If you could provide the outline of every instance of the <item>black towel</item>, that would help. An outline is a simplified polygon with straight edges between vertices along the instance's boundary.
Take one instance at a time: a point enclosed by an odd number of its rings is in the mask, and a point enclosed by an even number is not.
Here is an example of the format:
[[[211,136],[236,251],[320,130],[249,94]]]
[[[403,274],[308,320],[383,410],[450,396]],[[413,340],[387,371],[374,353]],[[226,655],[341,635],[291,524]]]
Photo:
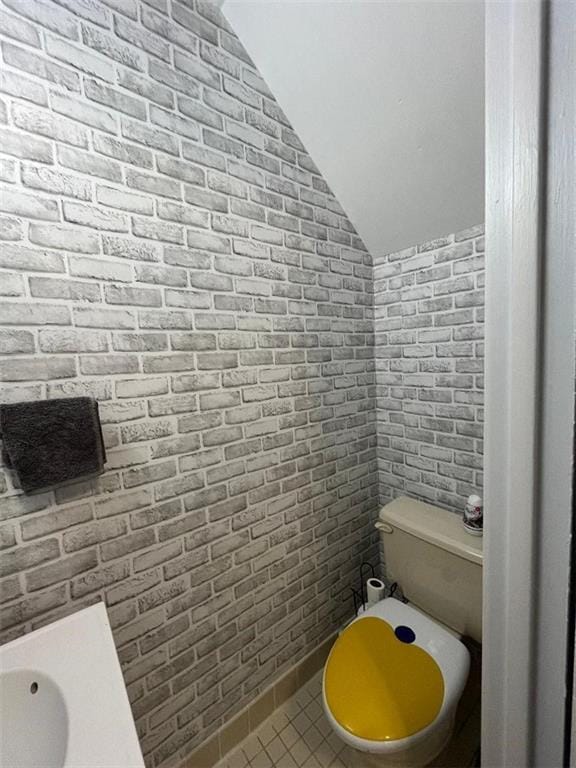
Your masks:
[[[23,491],[28,492],[39,490],[84,476],[101,473],[106,458],[98,412],[98,403],[88,396],[9,404],[0,404],[0,434],[7,465],[15,471]]]

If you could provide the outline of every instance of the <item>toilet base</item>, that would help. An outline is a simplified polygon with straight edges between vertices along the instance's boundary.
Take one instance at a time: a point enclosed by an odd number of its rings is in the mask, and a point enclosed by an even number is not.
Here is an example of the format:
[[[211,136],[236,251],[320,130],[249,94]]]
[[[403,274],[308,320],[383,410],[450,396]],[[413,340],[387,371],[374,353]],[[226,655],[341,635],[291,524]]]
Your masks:
[[[343,761],[348,768],[424,768],[432,762],[442,751],[447,745],[452,735],[455,717],[447,718],[446,724],[420,742],[395,752],[385,753],[377,753],[361,751],[350,746],[346,746],[345,758]]]

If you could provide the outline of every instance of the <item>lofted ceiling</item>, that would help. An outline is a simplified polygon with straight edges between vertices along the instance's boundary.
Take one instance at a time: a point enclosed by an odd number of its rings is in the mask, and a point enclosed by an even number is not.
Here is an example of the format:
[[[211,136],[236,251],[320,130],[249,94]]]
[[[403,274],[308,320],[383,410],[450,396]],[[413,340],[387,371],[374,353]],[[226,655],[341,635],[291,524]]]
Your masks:
[[[392,2],[373,0],[224,0],[222,9],[331,188],[374,257],[484,222],[484,6],[482,0],[429,0]]]

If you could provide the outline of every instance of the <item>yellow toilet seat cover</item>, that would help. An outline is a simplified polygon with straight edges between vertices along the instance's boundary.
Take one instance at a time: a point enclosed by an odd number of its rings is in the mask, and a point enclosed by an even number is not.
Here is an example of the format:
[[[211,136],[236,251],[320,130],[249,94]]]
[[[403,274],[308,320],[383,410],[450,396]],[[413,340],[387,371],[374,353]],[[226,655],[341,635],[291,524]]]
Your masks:
[[[386,741],[405,738],[427,727],[438,716],[444,697],[444,682],[442,673],[437,663],[426,651],[412,643],[399,641],[390,623],[375,617],[365,617],[356,621],[343,631],[333,646],[325,668],[324,689],[327,704],[335,720],[351,734],[367,740]]]

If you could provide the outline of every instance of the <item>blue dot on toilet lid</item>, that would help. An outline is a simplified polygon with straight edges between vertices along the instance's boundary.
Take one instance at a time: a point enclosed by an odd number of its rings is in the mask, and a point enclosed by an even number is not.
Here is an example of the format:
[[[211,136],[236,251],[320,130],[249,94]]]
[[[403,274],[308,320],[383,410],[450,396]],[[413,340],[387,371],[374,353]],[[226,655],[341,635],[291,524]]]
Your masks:
[[[394,631],[396,636],[401,642],[406,643],[413,643],[416,637],[414,631],[410,627],[403,625],[398,625]]]

